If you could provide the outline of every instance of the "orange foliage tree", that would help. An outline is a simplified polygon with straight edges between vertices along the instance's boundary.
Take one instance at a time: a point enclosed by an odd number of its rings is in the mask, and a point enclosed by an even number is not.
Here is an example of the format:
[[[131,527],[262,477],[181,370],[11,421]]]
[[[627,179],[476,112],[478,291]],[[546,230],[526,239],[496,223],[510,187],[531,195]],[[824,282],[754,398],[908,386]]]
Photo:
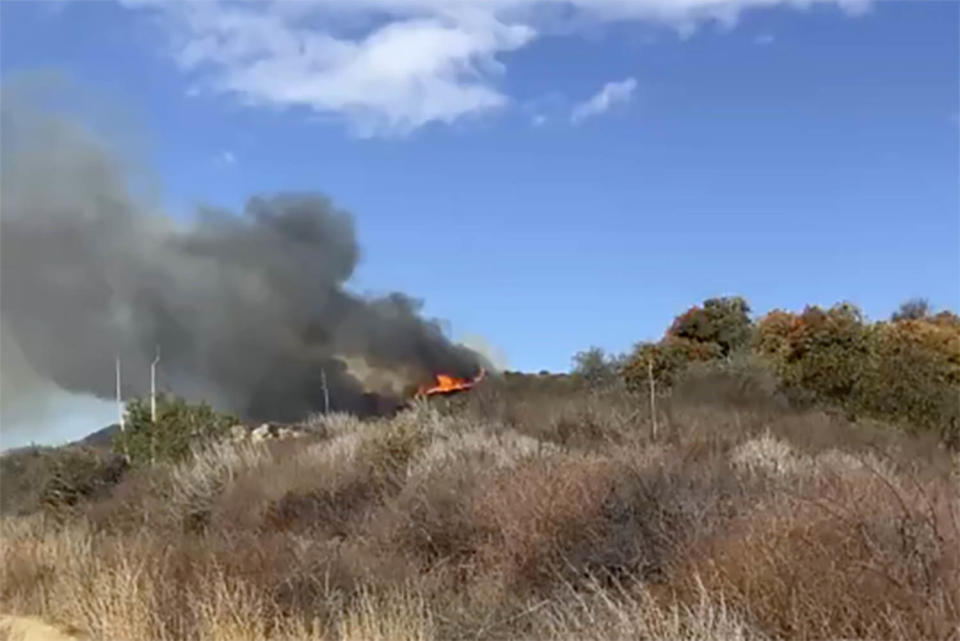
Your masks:
[[[866,415],[897,422],[916,430],[935,430],[951,444],[958,439],[958,408],[960,404],[960,318],[947,311],[932,316],[924,310],[895,315],[891,322],[867,323],[856,306],[841,304],[826,310],[810,306],[799,315],[776,310],[758,320],[753,349],[767,358],[779,376],[782,386],[794,397],[841,407],[851,416]]]

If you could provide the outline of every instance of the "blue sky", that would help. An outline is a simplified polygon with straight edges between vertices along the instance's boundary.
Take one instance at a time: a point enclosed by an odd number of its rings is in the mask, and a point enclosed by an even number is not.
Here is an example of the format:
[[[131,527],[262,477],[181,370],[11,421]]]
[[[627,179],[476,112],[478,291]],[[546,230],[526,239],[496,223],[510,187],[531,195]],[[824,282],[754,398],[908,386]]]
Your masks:
[[[511,368],[566,370],[573,353],[594,344],[615,352],[660,335],[675,314],[711,295],[743,294],[758,312],[850,300],[873,318],[885,317],[906,297],[925,296],[938,306],[960,309],[960,40],[960,6],[951,2],[815,2],[805,7],[768,0],[604,0],[549,4],[528,0],[444,2],[440,0],[323,0],[255,5],[78,2],[1,4],[0,74],[53,69],[110,105],[104,127],[116,123],[153,173],[165,209],[182,219],[200,202],[239,209],[251,194],[319,189],[355,215],[364,258],[351,286],[361,293],[400,290],[425,300],[425,314],[447,320],[455,338],[477,333],[506,354]]]

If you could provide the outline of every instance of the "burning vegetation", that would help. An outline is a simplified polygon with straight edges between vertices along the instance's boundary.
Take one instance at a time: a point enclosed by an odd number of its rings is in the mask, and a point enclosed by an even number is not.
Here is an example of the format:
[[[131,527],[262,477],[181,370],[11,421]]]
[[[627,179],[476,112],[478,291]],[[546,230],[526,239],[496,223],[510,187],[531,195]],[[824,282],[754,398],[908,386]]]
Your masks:
[[[416,392],[415,397],[423,397],[440,394],[451,394],[471,389],[486,377],[486,370],[481,368],[477,375],[469,379],[460,378],[446,374],[436,374],[434,384],[429,384],[421,385]]]

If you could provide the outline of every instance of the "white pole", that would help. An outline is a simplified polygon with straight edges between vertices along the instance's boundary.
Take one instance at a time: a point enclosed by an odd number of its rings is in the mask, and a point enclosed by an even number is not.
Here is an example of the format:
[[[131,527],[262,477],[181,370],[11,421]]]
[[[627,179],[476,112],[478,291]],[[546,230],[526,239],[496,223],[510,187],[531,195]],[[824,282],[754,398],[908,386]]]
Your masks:
[[[121,386],[121,374],[120,357],[116,356],[116,389],[118,416],[121,433],[125,433],[125,420]],[[123,456],[125,461],[129,464],[129,455],[125,437],[123,440]]]
[[[329,393],[327,385],[327,381],[325,372],[325,368],[321,368],[321,372],[322,384],[324,396],[324,414],[329,414]]]
[[[119,424],[122,433],[125,431],[125,420],[121,389],[121,368],[120,359],[118,355],[116,358],[116,396]]]
[[[151,368],[150,372],[151,378],[151,421],[156,424],[157,418],[156,395],[156,367],[160,359],[159,345],[156,348],[156,354],[154,359],[151,364]]]

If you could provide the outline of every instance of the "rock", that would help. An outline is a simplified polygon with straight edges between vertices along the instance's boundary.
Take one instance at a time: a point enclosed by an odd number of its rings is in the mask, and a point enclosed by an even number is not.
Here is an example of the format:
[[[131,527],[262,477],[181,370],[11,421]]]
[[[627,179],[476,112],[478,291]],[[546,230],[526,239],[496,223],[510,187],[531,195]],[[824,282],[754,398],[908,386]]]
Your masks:
[[[230,427],[230,439],[236,442],[246,439],[248,435],[248,431],[245,425],[238,424]]]
[[[257,427],[252,429],[242,425],[237,425],[231,428],[230,433],[230,438],[235,442],[249,441],[253,443],[260,443],[269,440],[282,440],[307,436],[307,432],[291,428],[278,426],[267,423],[263,423]]]
[[[274,436],[272,426],[268,424],[264,423],[250,432],[250,440],[253,442],[261,442]]]

